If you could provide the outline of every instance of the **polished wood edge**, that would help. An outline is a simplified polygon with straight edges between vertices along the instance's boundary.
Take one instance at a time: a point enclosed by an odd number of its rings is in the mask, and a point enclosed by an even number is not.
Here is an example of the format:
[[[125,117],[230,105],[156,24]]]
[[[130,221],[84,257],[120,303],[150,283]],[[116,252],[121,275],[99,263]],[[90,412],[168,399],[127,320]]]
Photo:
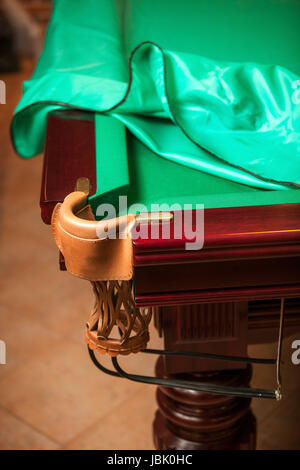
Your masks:
[[[95,140],[94,123],[94,114],[72,110],[54,111],[49,116],[47,125],[40,198],[41,217],[45,224],[50,224],[53,210],[56,204],[63,201],[66,196],[75,189],[77,179],[83,177],[91,179],[92,189],[91,194],[95,194],[96,188]],[[72,154],[72,159],[65,158],[68,154]]]
[[[180,292],[180,291],[168,293],[152,294],[148,294],[136,293],[135,298],[136,305],[141,306],[158,306],[169,305],[190,304],[199,303],[222,302],[231,302],[247,300],[273,299],[277,299],[281,297],[289,298],[300,297],[300,281],[299,284],[293,285],[269,286],[259,286],[243,288],[214,289],[202,291],[201,290]]]
[[[179,251],[161,251],[156,253],[150,250],[150,252],[144,252],[140,255],[134,248],[134,267],[144,266],[170,264],[193,263],[197,262],[224,261],[238,259],[237,260],[271,258],[279,258],[289,256],[300,256],[300,243],[282,243],[277,245],[273,244],[267,245],[235,246],[204,249],[196,251]]]
[[[184,236],[177,238],[173,237],[175,220],[182,220],[181,234],[185,234],[183,212],[177,211],[182,215],[175,217],[170,223],[171,239],[163,239],[161,234],[156,238],[145,238],[141,237],[133,241],[135,262],[141,264],[151,262],[151,256],[156,256],[156,260],[166,257],[173,258],[185,256],[191,258],[201,257],[205,250],[242,247],[249,246],[279,246],[287,244],[300,247],[300,203],[293,203],[289,204],[280,204],[256,206],[219,208],[215,209],[204,209],[204,245],[202,250],[192,251],[186,251],[185,247],[187,242],[193,241]],[[194,219],[196,210],[192,211],[186,211],[191,213]],[[191,229],[195,232],[196,226],[192,225]]]

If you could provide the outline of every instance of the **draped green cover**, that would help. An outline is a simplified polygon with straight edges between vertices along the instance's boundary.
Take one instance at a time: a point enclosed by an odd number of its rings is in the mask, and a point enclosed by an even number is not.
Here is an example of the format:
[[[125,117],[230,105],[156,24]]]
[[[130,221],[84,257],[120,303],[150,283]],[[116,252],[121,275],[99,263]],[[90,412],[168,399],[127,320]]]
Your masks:
[[[16,110],[12,124],[12,134],[16,150],[24,157],[31,157],[43,150],[48,112],[69,107],[108,113],[124,123],[130,131],[154,152],[167,159],[230,180],[264,189],[287,189],[292,185],[300,185],[300,55],[298,50],[300,41],[300,2],[296,0],[190,0],[166,2],[162,0],[56,0],[42,55],[31,79],[25,83],[23,96]]]

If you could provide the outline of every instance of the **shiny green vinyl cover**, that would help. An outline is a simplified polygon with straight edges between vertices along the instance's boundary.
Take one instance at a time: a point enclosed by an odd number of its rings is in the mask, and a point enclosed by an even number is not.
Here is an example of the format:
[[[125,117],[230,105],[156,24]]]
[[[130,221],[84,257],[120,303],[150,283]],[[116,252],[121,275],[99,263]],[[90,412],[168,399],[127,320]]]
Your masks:
[[[24,83],[23,96],[16,109],[12,124],[12,135],[17,152],[24,157],[30,157],[43,151],[48,114],[54,110],[70,108],[91,110],[97,113],[106,113],[120,121],[149,149],[163,158],[220,177],[262,189],[284,189],[300,186],[300,0],[118,0],[55,0],[42,56],[31,79]]]

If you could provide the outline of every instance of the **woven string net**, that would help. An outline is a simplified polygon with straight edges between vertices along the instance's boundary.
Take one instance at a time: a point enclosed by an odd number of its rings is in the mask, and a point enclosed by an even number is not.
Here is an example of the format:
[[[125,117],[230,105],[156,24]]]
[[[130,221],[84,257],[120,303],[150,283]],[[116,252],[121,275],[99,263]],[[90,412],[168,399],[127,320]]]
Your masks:
[[[132,281],[94,281],[91,282],[95,298],[95,303],[86,325],[85,340],[91,349],[95,349],[101,353],[107,353],[112,356],[120,354],[126,355],[132,352],[137,352],[146,347],[149,337],[148,327],[152,314],[151,307],[139,308],[135,305],[132,286]]]

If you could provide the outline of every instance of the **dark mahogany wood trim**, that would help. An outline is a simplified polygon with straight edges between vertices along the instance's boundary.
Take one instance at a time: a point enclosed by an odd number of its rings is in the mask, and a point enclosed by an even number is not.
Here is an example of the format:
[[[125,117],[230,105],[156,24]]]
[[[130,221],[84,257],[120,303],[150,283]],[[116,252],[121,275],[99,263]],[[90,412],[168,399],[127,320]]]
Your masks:
[[[269,296],[271,292],[276,293],[273,297],[284,295],[289,295],[289,286],[293,286],[292,292],[295,296],[300,295],[300,279],[299,272],[300,256],[289,256],[291,257],[255,259],[251,258],[245,260],[237,259],[232,259],[224,261],[216,261],[192,263],[183,263],[170,266],[165,264],[161,265],[142,266],[135,268],[135,290],[137,303],[142,304],[160,305],[160,302],[183,303],[198,302],[223,301],[227,300],[238,301],[247,298],[262,298],[265,294]]]
[[[189,240],[183,236],[179,239],[172,238],[163,240],[161,232],[157,239],[141,238],[133,241],[135,266],[150,264],[166,263],[179,261],[183,259],[190,260],[223,258],[223,249],[229,249],[226,253],[229,257],[234,256],[239,256],[239,249],[247,247],[248,251],[242,252],[242,256],[252,256],[254,247],[260,246],[260,254],[263,255],[265,246],[267,251],[272,247],[275,253],[280,254],[281,247],[286,252],[290,249],[292,255],[295,251],[300,253],[300,204],[280,204],[272,205],[210,209],[204,209],[204,244],[203,249],[194,251],[187,251],[185,245]],[[174,220],[181,220],[175,216],[170,228],[170,233],[174,234]],[[184,233],[184,219],[181,223],[182,227],[181,232]],[[195,211],[193,211],[193,219],[195,219]],[[194,224],[191,230],[195,230]]]
[[[75,189],[77,179],[84,176],[89,178],[91,183],[91,194],[96,193],[96,172],[95,149],[95,137],[93,115],[89,113],[70,111],[61,111],[49,115],[47,127],[43,169],[40,200],[41,214],[42,219],[46,224],[50,224],[53,210],[56,204],[63,201],[66,196]]]
[[[156,265],[186,263],[190,262],[195,263],[201,260],[202,262],[236,260],[272,258],[283,258],[289,256],[299,256],[300,252],[300,243],[294,244],[268,245],[259,246],[256,245],[244,247],[236,246],[226,247],[214,249],[210,249],[194,252],[190,251],[170,252],[149,253],[135,254],[134,259],[135,267]]]
[[[300,281],[299,284],[294,285],[274,286],[261,286],[253,288],[249,287],[221,289],[212,289],[203,291],[199,290],[191,291],[164,292],[159,294],[142,294],[136,293],[135,297],[135,301],[138,306],[172,305],[181,304],[205,303],[216,302],[227,302],[249,300],[277,299],[282,297],[291,298],[300,296]]]
[[[248,344],[254,344],[270,342],[277,342],[278,338],[278,334],[280,311],[280,299],[274,300],[260,300],[248,302]],[[284,337],[300,333],[300,297],[298,298],[291,298],[286,300],[285,304],[284,327]]]

